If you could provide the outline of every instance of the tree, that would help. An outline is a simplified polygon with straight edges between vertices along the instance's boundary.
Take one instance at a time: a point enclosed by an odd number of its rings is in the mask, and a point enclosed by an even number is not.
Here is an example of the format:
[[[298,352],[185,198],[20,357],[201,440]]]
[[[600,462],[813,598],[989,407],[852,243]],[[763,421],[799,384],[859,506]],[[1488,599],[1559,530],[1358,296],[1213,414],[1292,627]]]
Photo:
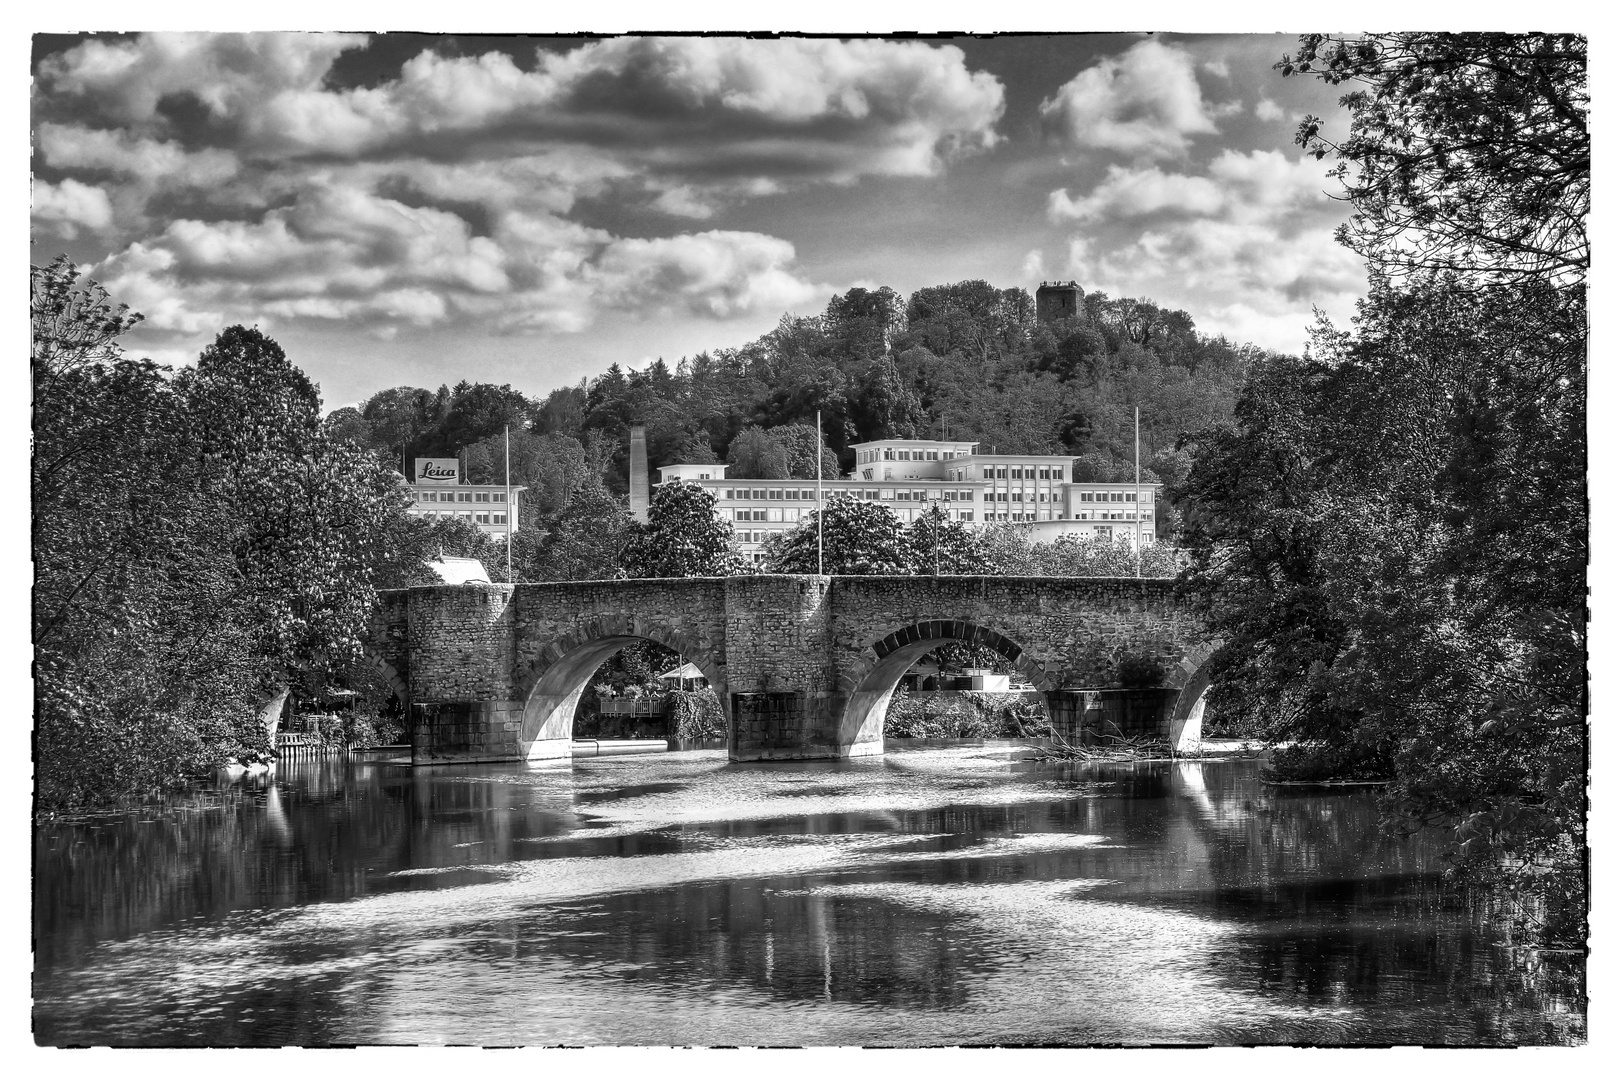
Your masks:
[[[1234,428],[1210,428],[1189,441],[1195,460],[1180,493],[1193,560],[1183,587],[1224,641],[1211,659],[1211,705],[1235,704],[1261,719],[1272,737],[1319,740],[1337,762],[1373,762],[1392,779],[1383,807],[1392,827],[1446,827],[1457,876],[1496,887],[1551,941],[1579,942],[1584,914],[1585,600],[1587,554],[1585,466],[1585,220],[1589,177],[1583,40],[1542,35],[1393,35],[1344,42],[1311,35],[1291,65],[1334,82],[1357,78],[1370,88],[1347,96],[1353,136],[1337,148],[1320,141],[1314,118],[1300,130],[1307,147],[1340,155],[1355,216],[1339,238],[1367,256],[1375,271],[1351,333],[1319,325],[1308,360],[1258,364],[1237,405]]]
[[[743,430],[732,443],[727,456],[729,477],[739,479],[788,479],[790,470],[790,461],[787,449],[767,431],[751,426]]]
[[[650,505],[647,524],[631,522],[619,560],[625,575],[632,578],[662,578],[730,575],[740,569],[740,558],[732,545],[732,527],[717,517],[715,495],[698,485],[673,482],[658,486]]]
[[[61,260],[34,273],[35,451],[33,461],[35,566],[36,721],[41,801],[50,806],[103,801],[155,791],[234,757],[268,749],[260,711],[297,677],[335,671],[353,657],[374,597],[375,567],[387,557],[390,527],[406,505],[396,477],[360,449],[324,433],[315,389],[267,337],[239,326],[223,331],[194,368],[176,374],[149,362],[124,360],[115,339],[134,320]]]
[[[1341,181],[1354,212],[1338,238],[1388,276],[1418,271],[1449,271],[1504,281],[1543,280],[1559,286],[1583,280],[1591,258],[1586,223],[1590,207],[1590,152],[1587,126],[1586,39],[1572,34],[1398,33],[1346,37],[1305,35],[1296,54],[1277,63],[1284,75],[1311,74],[1330,84],[1362,84],[1340,101],[1350,111],[1351,135],[1340,145],[1323,137],[1321,119],[1309,115],[1301,123],[1296,140],[1319,159],[1331,153],[1341,159],[1331,174]]]
[[[910,573],[904,531],[898,519],[890,510],[876,503],[835,495],[825,503],[821,528],[821,567],[818,571],[817,512],[811,512],[796,528],[772,535],[766,546],[765,568],[772,573],[815,574],[901,575]]]
[[[940,505],[932,505],[905,530],[906,556],[910,572],[920,575],[961,574],[966,575],[990,573],[985,548],[979,535],[960,521],[953,521]]]
[[[625,500],[608,492],[600,483],[590,478],[573,491],[566,506],[554,516],[523,524],[514,538],[514,560],[520,581],[563,581],[615,579],[624,575],[619,567],[620,555],[631,521]]]

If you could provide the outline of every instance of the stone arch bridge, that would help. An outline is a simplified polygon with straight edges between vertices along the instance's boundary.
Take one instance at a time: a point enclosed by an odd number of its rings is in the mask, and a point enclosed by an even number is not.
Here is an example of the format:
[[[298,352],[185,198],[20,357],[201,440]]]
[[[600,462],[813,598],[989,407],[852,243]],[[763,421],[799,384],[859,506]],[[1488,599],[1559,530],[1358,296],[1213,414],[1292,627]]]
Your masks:
[[[1197,737],[1208,652],[1199,621],[1174,595],[1170,580],[977,577],[762,576],[499,585],[430,586],[384,592],[370,622],[367,656],[409,705],[414,763],[530,760],[569,757],[575,706],[598,666],[625,645],[642,638],[674,649],[701,669],[722,703],[731,760],[834,758],[882,753],[883,716],[901,676],[923,655],[952,640],[993,648],[1043,693],[1059,730],[1074,738],[1091,731],[1162,735],[1181,745]]]

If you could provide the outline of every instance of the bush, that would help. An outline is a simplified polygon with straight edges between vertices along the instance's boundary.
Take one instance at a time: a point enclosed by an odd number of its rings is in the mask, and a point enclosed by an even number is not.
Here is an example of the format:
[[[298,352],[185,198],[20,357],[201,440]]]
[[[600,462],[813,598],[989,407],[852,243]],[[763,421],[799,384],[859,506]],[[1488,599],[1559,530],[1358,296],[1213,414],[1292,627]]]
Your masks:
[[[1040,737],[1050,734],[1050,723],[1041,704],[1022,694],[982,694],[966,695],[916,694],[898,691],[891,700],[884,722],[884,736],[892,738],[1001,738]]]
[[[1287,781],[1366,780],[1383,780],[1393,776],[1393,763],[1390,754],[1373,747],[1361,746],[1335,746],[1319,743],[1299,743],[1274,749],[1269,764],[1262,774],[1265,779]]]
[[[670,719],[670,738],[678,740],[703,740],[722,739],[726,737],[726,725],[719,701],[712,690],[707,688],[694,691],[671,691],[667,714]]]

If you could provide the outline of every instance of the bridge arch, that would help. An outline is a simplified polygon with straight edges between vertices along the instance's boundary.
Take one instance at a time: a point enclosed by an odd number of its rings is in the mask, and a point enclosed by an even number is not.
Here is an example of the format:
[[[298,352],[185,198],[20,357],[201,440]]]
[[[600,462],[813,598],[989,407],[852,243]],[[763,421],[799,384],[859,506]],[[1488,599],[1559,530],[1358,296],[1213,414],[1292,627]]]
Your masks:
[[[362,648],[361,664],[377,673],[384,681],[398,700],[402,709],[407,709],[410,703],[410,697],[407,684],[390,662],[368,645]]]
[[[1202,738],[1202,723],[1207,693],[1210,683],[1210,659],[1216,646],[1206,643],[1191,651],[1180,663],[1185,677],[1171,711],[1167,736],[1172,747],[1178,751],[1195,749]]]
[[[1014,669],[1044,693],[1058,689],[1058,680],[1020,644],[991,627],[968,621],[939,619],[915,622],[896,629],[882,637],[861,655],[867,666],[863,673],[843,675],[838,682],[846,698],[839,730],[841,746],[874,745],[881,747],[883,723],[893,695],[902,677],[924,655],[951,642],[992,649],[1010,661]]]
[[[523,704],[520,736],[525,756],[532,760],[569,755],[574,719],[579,700],[598,668],[620,650],[638,641],[651,641],[678,653],[701,671],[719,700],[728,731],[732,721],[723,666],[707,646],[679,632],[646,623],[639,619],[609,619],[554,638],[541,647],[538,657],[518,683]]]

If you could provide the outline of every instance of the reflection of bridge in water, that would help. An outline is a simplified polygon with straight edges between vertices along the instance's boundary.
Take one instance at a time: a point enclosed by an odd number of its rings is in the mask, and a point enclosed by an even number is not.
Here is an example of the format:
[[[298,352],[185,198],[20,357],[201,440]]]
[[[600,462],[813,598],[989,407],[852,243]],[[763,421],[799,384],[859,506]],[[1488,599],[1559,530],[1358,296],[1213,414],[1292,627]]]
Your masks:
[[[698,667],[715,690],[726,718],[732,760],[835,758],[882,753],[882,721],[899,680],[922,656],[951,641],[993,649],[1046,697],[1055,727],[1068,738],[1103,730],[1127,735],[1158,734],[1179,744],[1196,738],[1206,680],[1200,666],[1208,653],[1197,618],[1175,597],[1170,580],[967,577],[766,576],[503,585],[430,586],[384,593],[371,621],[367,653],[410,709],[415,763],[567,758],[575,709],[595,669],[630,642],[649,639],[676,651]]]

